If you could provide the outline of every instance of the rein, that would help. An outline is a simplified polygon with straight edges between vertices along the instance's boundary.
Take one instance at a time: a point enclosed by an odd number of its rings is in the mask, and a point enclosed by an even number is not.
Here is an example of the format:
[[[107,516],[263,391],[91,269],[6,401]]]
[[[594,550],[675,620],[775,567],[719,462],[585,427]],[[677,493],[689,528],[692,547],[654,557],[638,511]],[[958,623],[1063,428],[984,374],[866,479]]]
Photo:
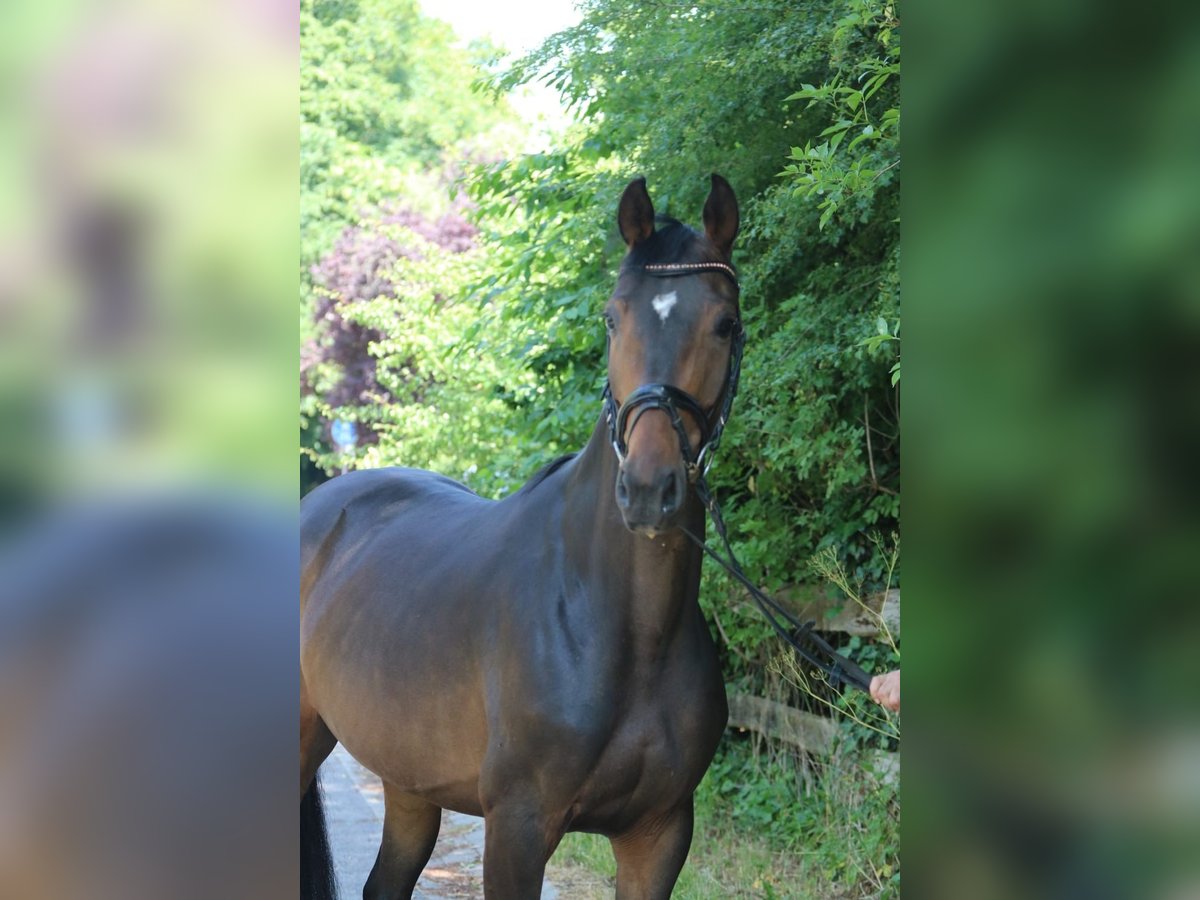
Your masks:
[[[815,621],[803,623],[747,578],[733,551],[719,507],[707,484],[706,476],[731,411],[738,387],[746,332],[739,322],[733,335],[728,375],[719,417],[710,432],[708,425],[709,416],[693,396],[671,385],[659,383],[643,385],[632,392],[618,407],[609,384],[605,388],[603,398],[613,448],[620,462],[624,461],[628,448],[624,437],[632,415],[634,427],[642,414],[651,409],[660,409],[668,415],[677,434],[689,479],[710,516],[725,548],[728,559],[724,558],[700,537],[679,525],[687,537],[745,587],[768,622],[799,657],[825,674],[832,687],[843,683],[869,693],[871,677],[860,667],[834,650],[826,641],[813,632]],[[715,271],[727,276],[740,291],[735,269],[720,261],[646,265],[641,267],[647,274],[657,277],[673,277]],[[680,412],[680,408],[693,416],[701,429],[700,446],[694,455]]]
[[[871,678],[862,668],[838,653],[822,638],[813,632],[815,621],[801,622],[780,604],[756,586],[744,573],[733,551],[719,507],[703,477],[695,483],[697,495],[707,510],[723,543],[728,560],[724,558],[701,538],[681,525],[684,534],[739,582],[753,598],[760,611],[780,637],[804,660],[825,674],[831,686],[843,683],[859,689],[869,694]]]

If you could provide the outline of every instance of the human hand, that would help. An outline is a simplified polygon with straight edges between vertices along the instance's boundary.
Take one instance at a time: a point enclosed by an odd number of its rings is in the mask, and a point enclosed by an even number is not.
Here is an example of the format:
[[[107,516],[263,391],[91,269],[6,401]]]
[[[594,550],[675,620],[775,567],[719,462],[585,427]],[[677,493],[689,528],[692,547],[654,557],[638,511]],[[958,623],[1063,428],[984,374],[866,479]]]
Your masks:
[[[870,684],[870,695],[877,703],[894,712],[900,712],[900,670],[895,670],[883,675],[873,677]]]

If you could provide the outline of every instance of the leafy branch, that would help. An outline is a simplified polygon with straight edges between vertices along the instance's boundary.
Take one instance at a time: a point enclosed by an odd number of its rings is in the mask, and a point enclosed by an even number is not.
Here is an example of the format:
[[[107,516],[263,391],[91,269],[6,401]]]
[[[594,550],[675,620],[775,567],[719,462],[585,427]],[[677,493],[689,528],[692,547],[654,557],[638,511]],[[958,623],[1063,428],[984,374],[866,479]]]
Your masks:
[[[819,226],[822,231],[847,200],[870,190],[880,179],[898,166],[900,115],[897,85],[900,70],[899,25],[892,3],[879,4],[876,0],[855,0],[851,13],[839,21],[833,36],[835,74],[824,85],[802,84],[801,89],[788,96],[785,101],[808,100],[806,109],[826,108],[833,121],[804,146],[793,146],[780,176],[795,178],[794,195],[821,198]],[[871,49],[863,55],[847,63],[845,58],[860,43]],[[871,109],[881,107],[876,115]]]

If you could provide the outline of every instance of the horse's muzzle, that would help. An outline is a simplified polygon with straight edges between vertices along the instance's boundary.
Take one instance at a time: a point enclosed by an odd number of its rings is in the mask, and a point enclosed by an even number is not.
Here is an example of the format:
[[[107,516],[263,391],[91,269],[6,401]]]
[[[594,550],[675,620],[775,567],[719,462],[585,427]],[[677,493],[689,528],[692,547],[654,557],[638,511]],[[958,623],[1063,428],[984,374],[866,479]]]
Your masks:
[[[626,527],[636,533],[654,534],[668,530],[674,526],[677,515],[683,506],[688,484],[684,466],[680,465],[657,467],[642,477],[634,466],[621,465],[616,482],[616,500]]]

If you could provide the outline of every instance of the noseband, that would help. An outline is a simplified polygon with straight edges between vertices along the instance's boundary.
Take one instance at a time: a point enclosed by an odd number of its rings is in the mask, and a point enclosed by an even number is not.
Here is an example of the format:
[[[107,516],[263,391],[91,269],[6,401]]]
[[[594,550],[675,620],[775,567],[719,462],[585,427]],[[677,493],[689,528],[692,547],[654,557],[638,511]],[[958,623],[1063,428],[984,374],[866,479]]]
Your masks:
[[[625,437],[627,429],[631,432],[643,414],[652,409],[662,410],[668,415],[678,438],[689,481],[694,482],[706,474],[729,417],[737,390],[746,333],[739,322],[733,335],[728,370],[719,417],[710,428],[710,416],[693,396],[672,385],[661,383],[646,384],[634,389],[618,408],[609,383],[604,390],[605,411],[610,430],[611,442],[619,461],[623,462],[629,450]],[[718,262],[687,263],[646,265],[642,267],[646,273],[656,277],[674,277],[712,271],[717,271],[729,278],[740,291],[735,271],[728,265]],[[680,410],[692,415],[700,428],[700,444],[694,454]]]

